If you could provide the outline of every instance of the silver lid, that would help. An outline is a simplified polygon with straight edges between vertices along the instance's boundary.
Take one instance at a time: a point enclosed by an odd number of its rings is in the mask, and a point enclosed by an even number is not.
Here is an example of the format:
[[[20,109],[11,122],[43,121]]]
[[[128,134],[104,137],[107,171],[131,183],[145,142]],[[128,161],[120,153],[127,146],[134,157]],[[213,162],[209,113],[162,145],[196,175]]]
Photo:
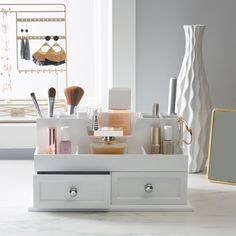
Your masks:
[[[159,118],[160,117],[159,112],[159,104],[157,103],[153,103],[153,107],[152,116],[154,118]]]

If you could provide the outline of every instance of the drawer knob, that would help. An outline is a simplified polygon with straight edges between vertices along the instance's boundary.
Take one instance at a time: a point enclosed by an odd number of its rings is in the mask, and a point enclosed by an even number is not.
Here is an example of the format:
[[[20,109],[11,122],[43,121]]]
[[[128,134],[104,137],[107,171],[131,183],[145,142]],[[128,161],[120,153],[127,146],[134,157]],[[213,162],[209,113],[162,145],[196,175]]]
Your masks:
[[[148,184],[145,185],[145,192],[147,193],[151,193],[153,190],[153,185],[148,183]]]
[[[77,195],[77,188],[73,187],[71,188],[70,188],[69,192],[71,197],[76,197]]]

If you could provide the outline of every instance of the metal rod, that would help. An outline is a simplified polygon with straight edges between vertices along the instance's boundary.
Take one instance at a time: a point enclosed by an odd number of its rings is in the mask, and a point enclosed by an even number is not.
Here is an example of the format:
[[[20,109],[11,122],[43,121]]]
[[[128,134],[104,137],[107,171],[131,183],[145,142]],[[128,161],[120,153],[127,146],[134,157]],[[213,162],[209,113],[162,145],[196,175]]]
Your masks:
[[[16,56],[17,60],[17,70],[19,70],[19,62],[18,55],[19,57],[18,52],[18,42],[16,39],[16,54],[17,58]],[[18,33],[18,24],[16,24],[16,37]],[[17,13],[16,11],[15,18],[17,21]]]
[[[21,74],[22,72],[25,73],[31,72],[32,73],[35,72],[57,72],[55,73],[60,72],[65,72],[68,70],[64,69],[20,69],[18,70]]]
[[[66,9],[66,5],[64,5],[65,12],[64,13],[64,17],[65,19],[64,23],[65,27],[64,28],[64,34],[67,38],[67,26],[66,22],[67,24],[66,17],[67,19]],[[68,69],[67,62],[65,66],[66,66],[66,87],[68,87]],[[66,61],[67,59],[67,40],[65,40],[65,45],[66,57]]]
[[[17,22],[63,22],[66,20],[63,18],[19,18],[18,17]]]
[[[45,38],[45,36],[28,36],[26,37],[30,40],[44,40]],[[60,40],[61,39],[66,39],[66,36],[58,36]],[[17,40],[21,40],[21,36],[17,36]],[[53,36],[49,36],[52,38],[53,38]]]

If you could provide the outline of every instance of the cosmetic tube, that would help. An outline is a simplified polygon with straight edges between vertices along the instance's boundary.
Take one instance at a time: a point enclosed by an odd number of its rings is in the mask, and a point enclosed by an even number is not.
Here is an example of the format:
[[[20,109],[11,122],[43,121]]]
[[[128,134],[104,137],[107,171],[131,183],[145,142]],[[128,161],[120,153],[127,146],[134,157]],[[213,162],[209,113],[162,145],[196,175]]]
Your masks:
[[[48,127],[49,139],[48,155],[49,154],[57,154],[57,139],[56,135],[57,137],[56,128],[54,127]]]
[[[161,135],[160,128],[156,127],[152,127],[151,130],[151,154],[159,154],[161,151],[161,144],[160,146],[161,140]]]

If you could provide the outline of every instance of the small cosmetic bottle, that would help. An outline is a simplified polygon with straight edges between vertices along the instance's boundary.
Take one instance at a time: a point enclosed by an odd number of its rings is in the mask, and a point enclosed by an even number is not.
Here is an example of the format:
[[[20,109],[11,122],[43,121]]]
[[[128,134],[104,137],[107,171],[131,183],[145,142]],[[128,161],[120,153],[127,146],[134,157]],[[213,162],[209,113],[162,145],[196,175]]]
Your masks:
[[[102,120],[104,120],[104,117],[101,117],[101,126],[102,127],[106,126],[116,128],[123,128],[123,132],[125,136],[131,134],[131,117],[130,113],[131,105],[131,89],[129,88],[113,88],[109,90],[108,109],[109,109],[108,116],[108,123],[104,125],[104,121],[103,123]]]
[[[160,128],[156,127],[152,127],[151,130],[151,154],[159,154],[161,149],[161,144],[160,146],[161,141]]]
[[[174,153],[174,149],[173,132],[173,127],[171,126],[164,126],[164,139],[162,143],[162,146],[163,154],[172,154]]]
[[[68,126],[65,126],[61,127],[61,134],[60,149],[60,154],[71,154],[71,144],[69,132],[69,128]]]
[[[49,139],[48,154],[57,154],[57,137],[56,128],[54,127],[48,127]]]

